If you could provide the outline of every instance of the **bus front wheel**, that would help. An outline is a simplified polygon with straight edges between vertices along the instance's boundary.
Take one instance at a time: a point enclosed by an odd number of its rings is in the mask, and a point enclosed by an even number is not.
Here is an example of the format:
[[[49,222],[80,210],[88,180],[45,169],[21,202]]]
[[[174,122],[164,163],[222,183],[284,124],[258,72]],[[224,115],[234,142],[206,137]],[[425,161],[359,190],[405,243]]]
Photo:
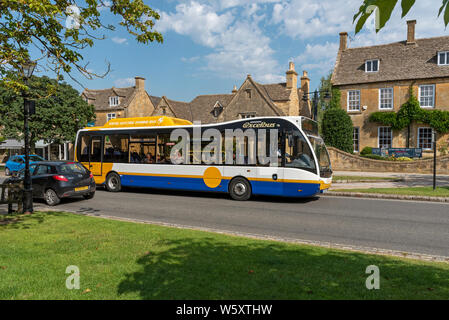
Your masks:
[[[107,176],[105,186],[106,184],[106,189],[111,192],[119,192],[121,189],[121,181],[120,176],[116,173],[111,173]]]
[[[232,180],[229,187],[229,191],[230,195],[234,200],[243,201],[248,200],[251,196],[252,192],[250,183],[246,179],[241,177],[237,177]]]

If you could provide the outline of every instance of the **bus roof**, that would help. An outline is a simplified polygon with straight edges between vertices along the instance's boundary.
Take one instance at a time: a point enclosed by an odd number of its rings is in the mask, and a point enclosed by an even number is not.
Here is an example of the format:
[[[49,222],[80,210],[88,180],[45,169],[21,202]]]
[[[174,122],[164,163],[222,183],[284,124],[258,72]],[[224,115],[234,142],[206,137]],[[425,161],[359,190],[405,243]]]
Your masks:
[[[83,129],[87,130],[96,130],[106,128],[118,128],[141,127],[152,127],[169,126],[173,126],[192,125],[191,121],[171,117],[163,116],[154,116],[150,117],[145,117],[123,118],[118,118],[109,120],[105,125],[101,126],[91,127],[87,127]]]

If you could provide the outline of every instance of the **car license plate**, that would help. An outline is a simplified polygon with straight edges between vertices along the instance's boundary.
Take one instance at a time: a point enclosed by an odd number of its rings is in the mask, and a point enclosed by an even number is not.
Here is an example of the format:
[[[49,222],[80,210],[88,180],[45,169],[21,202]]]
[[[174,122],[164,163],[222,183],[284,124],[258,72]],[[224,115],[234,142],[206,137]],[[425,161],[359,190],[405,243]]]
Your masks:
[[[76,192],[81,191],[87,190],[90,188],[87,186],[83,186],[85,187],[81,187],[75,188],[75,190]]]

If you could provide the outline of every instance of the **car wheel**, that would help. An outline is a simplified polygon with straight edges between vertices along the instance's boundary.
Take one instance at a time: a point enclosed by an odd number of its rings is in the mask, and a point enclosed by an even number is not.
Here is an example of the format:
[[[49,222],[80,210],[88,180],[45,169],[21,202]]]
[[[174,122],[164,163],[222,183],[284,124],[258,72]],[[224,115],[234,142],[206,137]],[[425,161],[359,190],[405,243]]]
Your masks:
[[[86,200],[94,198],[95,192],[93,192],[83,195],[84,199],[86,199]]]
[[[252,192],[250,183],[245,178],[237,177],[232,180],[229,187],[229,191],[230,195],[234,200],[243,201],[248,200],[251,196]]]
[[[121,189],[121,180],[119,175],[115,173],[111,173],[107,176],[106,181],[106,189],[111,192],[119,192]]]
[[[6,167],[5,170],[5,174],[6,176],[10,176],[11,173],[9,168]]]
[[[49,189],[45,192],[44,197],[44,199],[47,205],[52,206],[54,206],[60,203],[60,199],[56,193],[53,189]]]

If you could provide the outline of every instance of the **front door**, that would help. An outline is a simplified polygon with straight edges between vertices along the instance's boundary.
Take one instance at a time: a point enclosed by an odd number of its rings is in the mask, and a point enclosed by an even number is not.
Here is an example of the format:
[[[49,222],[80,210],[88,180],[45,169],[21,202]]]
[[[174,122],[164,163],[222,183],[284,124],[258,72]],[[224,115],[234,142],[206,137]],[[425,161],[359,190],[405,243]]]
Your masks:
[[[101,176],[102,174],[102,137],[100,136],[92,136],[90,140],[89,147],[89,169],[95,177],[96,176]]]

